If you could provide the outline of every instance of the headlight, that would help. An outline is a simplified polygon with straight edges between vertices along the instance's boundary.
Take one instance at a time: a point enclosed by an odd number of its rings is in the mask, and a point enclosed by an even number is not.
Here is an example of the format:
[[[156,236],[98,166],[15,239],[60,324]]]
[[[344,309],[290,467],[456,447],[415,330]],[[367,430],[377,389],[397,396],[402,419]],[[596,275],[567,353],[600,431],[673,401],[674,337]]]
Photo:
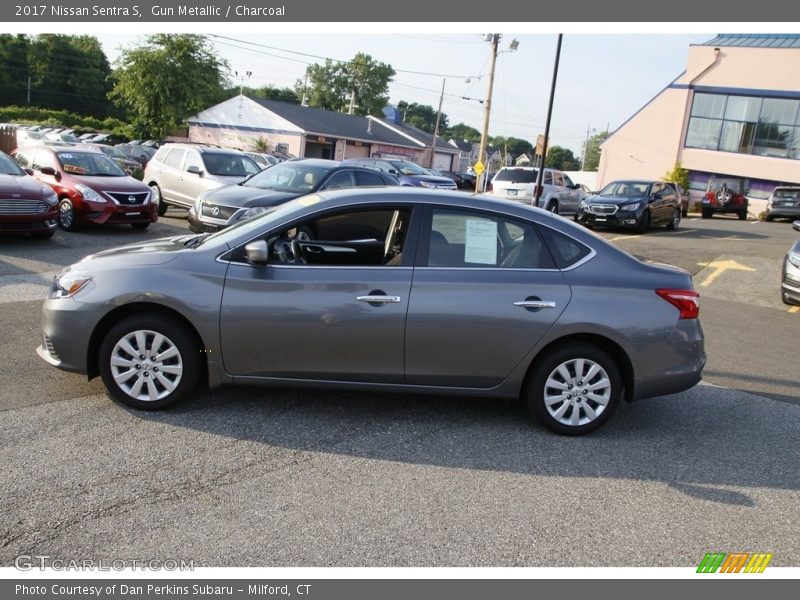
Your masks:
[[[68,271],[59,275],[54,278],[50,296],[52,298],[65,298],[72,297],[92,281],[93,277],[85,272],[77,271]]]
[[[623,205],[620,207],[620,211],[633,211],[637,210],[640,206],[639,202]]]
[[[89,187],[78,183],[75,187],[82,195],[85,200],[93,202],[105,202],[105,199],[100,196],[96,191]]]
[[[799,254],[795,252],[789,252],[788,257],[789,262],[793,265],[798,268],[800,268],[800,254]]]
[[[588,202],[584,199],[585,200],[581,200],[579,205],[581,209],[584,209],[588,206]]]
[[[431,182],[420,180],[420,185],[427,188],[435,188],[436,186],[436,184]]]
[[[239,213],[236,218],[237,221],[248,219],[268,211],[267,207],[252,207],[244,210]]]
[[[58,203],[58,199],[57,195],[53,189],[48,186],[43,185],[43,197],[44,201],[48,203],[50,206],[54,206]]]

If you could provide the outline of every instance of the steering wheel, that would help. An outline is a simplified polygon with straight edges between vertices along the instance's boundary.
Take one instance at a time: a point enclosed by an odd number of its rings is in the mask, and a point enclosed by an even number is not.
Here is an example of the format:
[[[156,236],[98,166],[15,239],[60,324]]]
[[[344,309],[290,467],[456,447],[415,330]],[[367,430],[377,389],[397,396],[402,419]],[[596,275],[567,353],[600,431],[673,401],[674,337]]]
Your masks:
[[[272,249],[273,253],[280,263],[290,263],[294,262],[294,258],[290,241],[281,239],[274,242]]]
[[[292,255],[292,262],[295,264],[307,264],[307,260],[299,243],[298,240],[295,238],[290,241],[290,247]]]

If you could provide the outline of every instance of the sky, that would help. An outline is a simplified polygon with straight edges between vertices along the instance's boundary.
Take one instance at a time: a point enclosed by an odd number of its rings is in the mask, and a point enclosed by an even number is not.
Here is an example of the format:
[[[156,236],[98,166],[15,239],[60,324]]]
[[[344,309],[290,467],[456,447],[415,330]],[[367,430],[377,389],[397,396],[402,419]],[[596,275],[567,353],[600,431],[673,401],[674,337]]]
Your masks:
[[[399,33],[393,31],[362,33],[255,33],[222,26],[209,37],[216,49],[249,88],[265,85],[292,87],[304,74],[307,65],[328,58],[347,60],[362,51],[379,61],[391,64],[397,73],[389,88],[391,104],[403,100],[437,107],[444,79],[445,93],[442,109],[452,125],[462,122],[481,130],[484,106],[479,102],[487,96],[490,46],[478,32],[455,32],[430,24],[422,29]],[[550,144],[567,147],[580,157],[587,134],[616,129],[684,70],[690,44],[702,43],[717,35],[713,23],[706,34],[695,25],[690,33],[568,33],[564,34],[551,126]],[[489,134],[526,139],[534,143],[537,135],[544,132],[557,38],[553,33],[517,31],[507,24],[502,31],[495,78]],[[113,66],[121,48],[142,43],[145,34],[113,33],[97,34]],[[515,52],[507,51],[513,38],[520,42]]]

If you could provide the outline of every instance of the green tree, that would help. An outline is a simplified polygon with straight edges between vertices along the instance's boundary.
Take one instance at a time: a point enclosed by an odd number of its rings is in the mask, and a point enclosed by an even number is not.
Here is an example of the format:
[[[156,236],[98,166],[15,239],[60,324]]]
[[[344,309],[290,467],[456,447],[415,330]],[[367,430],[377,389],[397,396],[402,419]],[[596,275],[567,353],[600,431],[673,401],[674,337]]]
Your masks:
[[[689,171],[681,166],[680,161],[677,161],[671,170],[666,173],[661,180],[678,183],[683,191],[688,191],[689,187]]]
[[[147,37],[143,45],[122,51],[118,63],[118,67],[114,74],[115,87],[109,95],[117,105],[126,110],[136,134],[145,137],[164,137],[171,130],[182,125],[188,117],[211,106],[225,98],[225,90],[228,85],[229,64],[214,53],[204,36],[193,34],[155,34]]]
[[[476,143],[480,141],[481,136],[481,132],[473,127],[467,125],[463,123],[459,123],[447,129],[447,139],[464,140],[470,141]]]
[[[308,67],[306,71],[308,83],[307,88],[303,80],[298,80],[295,89],[298,96],[302,96],[305,89],[309,106],[330,110],[347,112],[351,103],[351,93],[354,114],[380,116],[382,108],[388,104],[388,85],[396,73],[389,64],[375,61],[371,56],[363,53],[357,53],[353,59],[346,63],[325,60],[324,65],[315,64]]]
[[[43,34],[34,37],[30,42],[28,63],[31,80],[31,104],[43,108],[68,111],[79,114],[103,117],[109,115],[113,109],[106,96],[113,86],[110,80],[111,70],[107,58],[98,40],[92,36]]]
[[[557,146],[548,147],[547,156],[545,162],[545,167],[569,171],[576,170],[580,167],[580,163],[574,156],[571,150]]]
[[[231,97],[239,94],[241,89],[242,95],[290,103],[299,105],[302,97],[298,97],[297,93],[294,89],[286,87],[280,88],[270,85],[266,85],[258,88],[244,86],[244,87],[235,86],[227,88],[225,92],[226,97]]]
[[[608,133],[604,131],[591,136],[586,144],[585,153],[585,157],[583,169],[585,171],[597,171],[599,166],[600,154],[600,146],[608,137]]]
[[[397,105],[397,109],[403,116],[403,120],[428,133],[432,134],[436,125],[437,110],[428,105],[423,105],[416,103],[409,103],[405,101],[400,101]],[[439,136],[448,130],[448,116],[443,112],[440,116],[439,127]]]
[[[13,105],[24,105],[27,101],[27,79],[29,75],[28,64],[30,41],[26,35],[14,35],[2,34],[0,38],[0,105],[4,106]]]

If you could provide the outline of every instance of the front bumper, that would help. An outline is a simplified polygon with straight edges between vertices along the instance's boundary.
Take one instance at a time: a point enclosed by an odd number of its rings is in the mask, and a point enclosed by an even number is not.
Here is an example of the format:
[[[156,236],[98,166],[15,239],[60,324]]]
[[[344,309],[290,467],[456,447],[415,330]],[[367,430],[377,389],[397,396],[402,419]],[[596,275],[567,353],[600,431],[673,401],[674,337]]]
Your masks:
[[[800,306],[800,268],[794,266],[787,260],[784,265],[782,275],[782,280],[781,289],[784,299]]]
[[[57,211],[55,208],[51,211],[40,215],[0,215],[0,233],[14,233],[41,232],[54,230],[57,226]]]
[[[88,373],[87,360],[91,336],[99,320],[97,316],[97,306],[78,302],[71,298],[56,299],[48,298],[43,304],[41,325],[44,338],[42,343],[36,350],[38,356],[53,366],[65,371],[84,374]]]
[[[107,202],[103,203],[83,201],[79,206],[75,206],[77,219],[82,222],[100,225],[106,224],[123,223],[157,222],[156,206],[148,202],[140,205],[120,205]]]
[[[212,233],[220,230],[227,226],[227,222],[222,220],[207,220],[204,216],[201,220],[196,213],[194,206],[189,208],[187,220],[190,231],[197,234],[206,233]]]
[[[638,228],[640,224],[641,214],[634,212],[621,211],[611,214],[595,214],[581,209],[576,216],[576,221],[585,225],[595,227],[632,228]]]

